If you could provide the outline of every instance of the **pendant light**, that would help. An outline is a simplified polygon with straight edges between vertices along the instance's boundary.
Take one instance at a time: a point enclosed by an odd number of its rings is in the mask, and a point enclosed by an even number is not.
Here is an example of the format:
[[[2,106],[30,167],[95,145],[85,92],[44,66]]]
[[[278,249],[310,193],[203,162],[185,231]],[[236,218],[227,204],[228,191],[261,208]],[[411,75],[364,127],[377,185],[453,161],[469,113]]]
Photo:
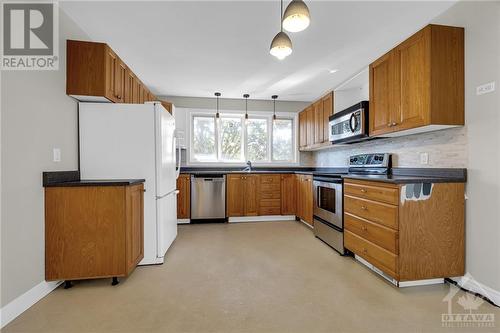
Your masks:
[[[270,54],[276,57],[280,60],[282,60],[292,53],[292,43],[290,39],[287,34],[283,30],[283,23],[282,19],[283,11],[283,0],[281,0],[280,21],[280,31],[273,39],[270,48]]]
[[[305,30],[309,26],[310,22],[310,15],[309,10],[306,4],[301,0],[292,0],[290,4],[287,7],[283,16],[283,27],[286,31],[293,32],[297,32]]]
[[[221,93],[220,92],[216,92],[214,95],[216,96],[216,119],[218,120],[220,118],[219,109],[219,98],[221,95]]]
[[[276,100],[278,97],[278,95],[274,95],[271,97],[273,100],[273,122],[277,119],[276,114]]]
[[[248,99],[250,95],[248,94],[244,94],[243,96],[245,99],[245,121],[247,124],[248,120]]]

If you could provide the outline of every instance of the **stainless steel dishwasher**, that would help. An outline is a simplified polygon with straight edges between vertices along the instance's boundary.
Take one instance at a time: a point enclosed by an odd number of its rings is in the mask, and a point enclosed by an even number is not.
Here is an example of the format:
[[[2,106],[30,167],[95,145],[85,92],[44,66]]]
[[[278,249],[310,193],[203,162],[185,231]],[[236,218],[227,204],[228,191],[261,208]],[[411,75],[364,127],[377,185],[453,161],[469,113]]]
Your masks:
[[[197,174],[195,175],[191,175],[191,222],[213,220],[226,220],[226,175],[222,174]]]

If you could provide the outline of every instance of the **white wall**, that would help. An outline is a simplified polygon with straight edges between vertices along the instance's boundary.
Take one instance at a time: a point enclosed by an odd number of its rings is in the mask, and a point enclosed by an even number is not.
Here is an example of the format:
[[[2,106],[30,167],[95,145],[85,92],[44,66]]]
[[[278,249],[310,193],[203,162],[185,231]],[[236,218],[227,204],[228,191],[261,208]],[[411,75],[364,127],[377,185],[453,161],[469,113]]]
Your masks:
[[[59,14],[60,40],[60,62],[58,71],[7,71],[2,73],[1,82],[1,177],[2,181],[1,192],[1,306],[3,307],[13,300],[44,280],[44,197],[42,183],[42,171],[59,170],[77,170],[77,103],[65,94],[65,79],[66,71],[65,46],[67,38],[88,40],[87,36],[61,10]],[[58,163],[52,162],[52,150],[55,146],[62,150],[62,161]]]
[[[419,152],[429,152],[429,167],[468,167],[466,215],[466,269],[477,281],[500,292],[500,226],[498,209],[500,203],[500,107],[498,87],[500,81],[500,2],[459,2],[433,21],[433,23],[465,27],[465,104],[466,126],[461,128],[358,144],[313,153],[312,165],[328,166],[347,165],[347,156],[353,153],[376,152],[395,152],[395,165],[405,167],[423,167],[419,163]],[[497,90],[493,93],[476,96],[476,86],[496,80]]]

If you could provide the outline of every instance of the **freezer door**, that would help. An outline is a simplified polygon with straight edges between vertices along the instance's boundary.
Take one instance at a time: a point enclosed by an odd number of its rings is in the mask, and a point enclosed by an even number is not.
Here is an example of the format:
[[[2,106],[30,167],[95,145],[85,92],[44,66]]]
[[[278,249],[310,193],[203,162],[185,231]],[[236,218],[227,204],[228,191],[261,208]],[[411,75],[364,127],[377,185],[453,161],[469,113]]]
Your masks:
[[[157,190],[156,195],[160,197],[176,189],[176,169],[175,146],[174,133],[175,135],[175,121],[173,116],[159,103],[155,103],[155,121],[156,159],[156,172]]]
[[[176,214],[171,212],[176,212],[177,206],[177,198],[178,190],[174,190],[161,197],[157,197],[157,238],[157,258],[163,258],[166,252],[177,236],[177,221]]]

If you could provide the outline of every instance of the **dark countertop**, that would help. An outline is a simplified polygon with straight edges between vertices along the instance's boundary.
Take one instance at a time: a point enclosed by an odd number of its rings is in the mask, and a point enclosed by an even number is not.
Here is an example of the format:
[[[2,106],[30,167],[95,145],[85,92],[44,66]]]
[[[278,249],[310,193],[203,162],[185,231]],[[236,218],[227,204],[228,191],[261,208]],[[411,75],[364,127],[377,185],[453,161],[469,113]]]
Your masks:
[[[109,179],[107,180],[81,180],[62,182],[55,182],[44,185],[44,187],[67,187],[90,186],[126,186],[144,183],[146,179]]]
[[[67,187],[90,186],[127,186],[144,183],[146,179],[109,179],[87,180],[81,180],[79,171],[57,171],[55,172],[43,172],[42,176],[43,178],[43,187]]]
[[[277,173],[283,173],[306,174],[316,176],[332,176],[341,177],[345,179],[352,179],[374,181],[397,184],[426,183],[439,183],[466,182],[466,169],[458,168],[392,168],[392,175],[365,175],[348,173],[348,168],[344,167],[337,167],[329,168],[323,167],[317,168],[297,167],[262,168],[254,168],[250,173],[262,174]],[[240,168],[235,168],[231,167],[225,168],[212,168],[185,167],[181,169],[181,173],[198,175],[203,174],[219,174],[246,173]]]

